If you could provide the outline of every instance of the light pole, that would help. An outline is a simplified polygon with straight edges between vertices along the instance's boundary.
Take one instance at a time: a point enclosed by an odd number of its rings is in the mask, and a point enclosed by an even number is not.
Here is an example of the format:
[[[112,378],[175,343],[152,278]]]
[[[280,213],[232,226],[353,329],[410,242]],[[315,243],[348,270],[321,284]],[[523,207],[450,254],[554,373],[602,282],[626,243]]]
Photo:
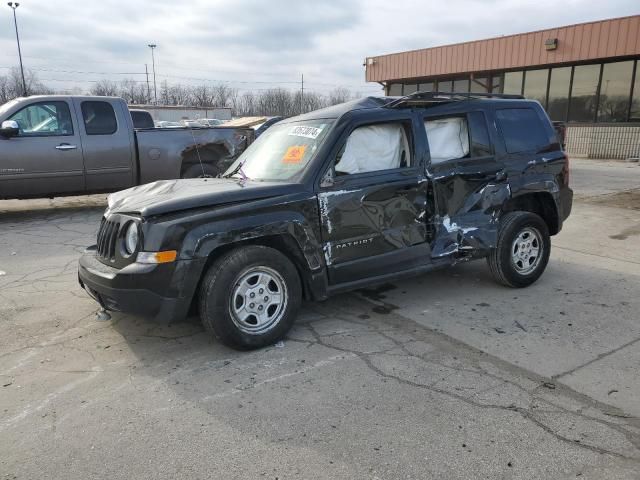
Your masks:
[[[148,46],[151,50],[152,56],[153,79],[154,87],[154,96],[155,104],[158,105],[157,96],[156,78],[155,67],[154,51],[157,46],[156,44],[148,44]]]
[[[22,58],[18,31],[16,14],[15,10],[21,5],[17,2],[7,2],[8,6],[13,9],[14,23],[19,57],[21,74],[23,90],[23,95],[27,97],[27,90],[24,73]]]

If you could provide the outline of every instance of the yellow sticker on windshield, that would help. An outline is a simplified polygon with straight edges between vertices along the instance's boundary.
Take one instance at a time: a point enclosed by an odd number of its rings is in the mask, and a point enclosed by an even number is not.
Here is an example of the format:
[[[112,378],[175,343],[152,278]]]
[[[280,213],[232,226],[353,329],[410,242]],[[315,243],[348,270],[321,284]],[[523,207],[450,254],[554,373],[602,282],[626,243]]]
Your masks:
[[[292,146],[288,148],[283,157],[282,160],[283,163],[292,164],[296,164],[301,162],[304,156],[306,149],[307,145],[300,145],[296,146]]]

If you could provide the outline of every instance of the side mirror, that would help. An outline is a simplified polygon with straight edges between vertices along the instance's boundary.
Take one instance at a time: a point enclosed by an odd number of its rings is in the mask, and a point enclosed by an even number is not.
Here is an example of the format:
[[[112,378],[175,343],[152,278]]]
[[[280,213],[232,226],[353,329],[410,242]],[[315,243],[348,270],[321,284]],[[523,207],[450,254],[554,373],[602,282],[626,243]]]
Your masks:
[[[0,129],[0,133],[3,137],[8,138],[14,137],[19,135],[19,126],[17,122],[12,120],[8,120],[2,122]]]

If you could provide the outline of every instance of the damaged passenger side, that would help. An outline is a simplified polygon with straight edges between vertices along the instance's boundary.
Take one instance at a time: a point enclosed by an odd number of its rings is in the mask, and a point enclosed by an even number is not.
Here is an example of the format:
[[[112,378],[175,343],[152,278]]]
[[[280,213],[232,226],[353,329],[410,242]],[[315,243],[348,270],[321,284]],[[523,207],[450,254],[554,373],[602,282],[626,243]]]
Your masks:
[[[497,161],[488,130],[485,114],[480,111],[472,111],[465,114],[425,119],[424,126],[430,151],[430,162],[427,169],[433,187],[428,198],[434,206],[432,256],[436,258],[453,255],[462,259],[483,255],[496,244],[500,206],[511,196],[502,162]]]

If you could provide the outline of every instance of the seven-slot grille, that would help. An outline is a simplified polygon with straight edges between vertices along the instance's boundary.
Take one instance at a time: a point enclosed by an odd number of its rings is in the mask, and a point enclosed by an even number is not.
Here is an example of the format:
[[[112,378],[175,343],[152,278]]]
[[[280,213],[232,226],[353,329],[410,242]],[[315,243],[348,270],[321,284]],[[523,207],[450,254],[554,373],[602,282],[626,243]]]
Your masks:
[[[103,258],[109,260],[115,260],[116,244],[118,236],[120,224],[117,222],[107,220],[103,217],[97,236],[97,247],[98,255]]]

